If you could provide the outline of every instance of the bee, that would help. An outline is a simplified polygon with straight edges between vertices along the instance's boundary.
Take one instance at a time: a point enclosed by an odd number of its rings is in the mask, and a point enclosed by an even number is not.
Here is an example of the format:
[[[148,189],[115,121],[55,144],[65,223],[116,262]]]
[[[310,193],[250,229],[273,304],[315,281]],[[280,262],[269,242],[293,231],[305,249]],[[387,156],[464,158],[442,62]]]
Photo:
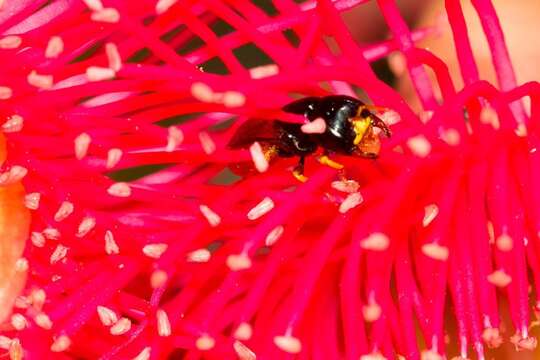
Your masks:
[[[299,162],[293,171],[293,175],[300,181],[304,182],[308,179],[304,174],[305,157],[317,154],[322,148],[322,154],[318,158],[320,163],[339,170],[343,169],[343,165],[330,159],[330,154],[340,154],[373,159],[378,157],[381,146],[380,138],[373,128],[379,128],[387,137],[391,137],[391,131],[385,123],[370,110],[375,108],[353,97],[341,95],[333,95],[322,97],[308,97],[289,103],[282,108],[284,112],[302,115],[311,123],[324,121],[319,132],[306,132],[303,124],[292,123],[279,120],[249,119],[239,127],[228,144],[229,148],[234,149],[247,148],[255,142],[260,143],[265,159],[269,162],[276,157],[299,157]]]

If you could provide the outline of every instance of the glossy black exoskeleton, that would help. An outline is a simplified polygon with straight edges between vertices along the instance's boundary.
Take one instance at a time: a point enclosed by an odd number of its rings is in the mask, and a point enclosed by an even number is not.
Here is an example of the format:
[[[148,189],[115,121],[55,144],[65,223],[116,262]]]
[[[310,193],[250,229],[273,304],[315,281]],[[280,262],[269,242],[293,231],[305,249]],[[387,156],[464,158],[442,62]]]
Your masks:
[[[303,182],[306,178],[303,174],[305,157],[316,152],[319,148],[323,148],[323,155],[318,158],[320,162],[333,168],[342,169],[342,165],[329,159],[327,155],[334,153],[372,158],[376,158],[380,150],[380,140],[377,134],[373,131],[374,127],[380,128],[386,136],[390,136],[390,130],[383,121],[370,111],[370,107],[359,100],[352,97],[339,95],[320,97],[308,97],[290,103],[282,108],[286,112],[303,115],[311,122],[322,119],[325,125],[323,131],[319,133],[307,133],[302,130],[302,124],[292,123],[276,120],[250,119],[240,126],[229,143],[230,148],[246,148],[256,141],[261,144],[265,157],[269,160],[276,156],[284,157],[299,156],[300,161],[294,172],[295,177]]]

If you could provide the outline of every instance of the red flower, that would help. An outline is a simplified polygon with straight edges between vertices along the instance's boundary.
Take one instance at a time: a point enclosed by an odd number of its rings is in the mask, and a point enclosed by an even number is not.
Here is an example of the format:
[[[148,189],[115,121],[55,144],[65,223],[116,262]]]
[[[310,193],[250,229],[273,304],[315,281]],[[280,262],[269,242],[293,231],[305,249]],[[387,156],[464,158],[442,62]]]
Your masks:
[[[264,11],[249,1],[75,1],[6,1],[0,13],[1,110],[9,155],[0,177],[2,187],[22,180],[26,193],[25,203],[32,213],[31,228],[23,259],[15,249],[4,268],[27,274],[26,289],[16,298],[14,310],[3,326],[0,345],[13,359],[28,358],[142,359],[155,358],[263,359],[300,358],[348,359],[407,358],[440,359],[446,353],[466,358],[471,351],[483,358],[487,347],[498,347],[508,336],[518,350],[534,350],[537,341],[530,333],[532,304],[540,289],[540,208],[538,137],[540,86],[533,82],[517,87],[498,21],[489,0],[473,0],[485,28],[501,90],[479,79],[458,0],[446,2],[465,85],[457,91],[444,62],[428,51],[416,48],[414,41],[433,35],[433,29],[409,31],[393,1],[378,0],[394,39],[360,48],[341,19],[340,13],[365,1],[276,1]],[[383,141],[380,159],[372,161],[355,157],[336,157],[345,166],[348,182],[310,157],[305,167],[310,180],[300,185],[289,173],[296,160],[279,159],[268,166],[257,148],[230,151],[226,145],[237,127],[250,117],[305,121],[279,111],[292,95],[355,94],[354,87],[362,88],[377,105],[393,110],[379,114],[392,126],[394,137]],[[424,111],[417,115],[396,91],[377,78],[369,63],[397,50],[402,53]],[[503,334],[500,304],[508,304],[510,319]],[[440,99],[423,67],[432,67],[440,89]],[[527,95],[531,101],[531,116],[520,102]],[[9,224],[24,233],[24,219]]]

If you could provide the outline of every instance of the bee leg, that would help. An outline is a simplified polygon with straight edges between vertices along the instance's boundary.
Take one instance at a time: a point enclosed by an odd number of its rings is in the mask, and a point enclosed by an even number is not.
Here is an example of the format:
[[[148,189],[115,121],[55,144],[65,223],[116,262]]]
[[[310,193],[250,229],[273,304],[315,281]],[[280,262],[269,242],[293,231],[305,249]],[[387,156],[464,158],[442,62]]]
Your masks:
[[[334,169],[341,170],[345,167],[341,164],[332,160],[328,157],[328,153],[325,152],[322,156],[319,157],[318,161],[323,165],[329,166],[330,167]]]
[[[305,182],[309,179],[303,174],[304,170],[304,164],[305,160],[304,156],[301,156],[298,165],[294,168],[293,172],[293,176],[299,181],[301,182]]]
[[[372,116],[372,120],[373,126],[374,126],[382,130],[386,137],[391,137],[391,131],[384,121],[381,119],[375,116]]]

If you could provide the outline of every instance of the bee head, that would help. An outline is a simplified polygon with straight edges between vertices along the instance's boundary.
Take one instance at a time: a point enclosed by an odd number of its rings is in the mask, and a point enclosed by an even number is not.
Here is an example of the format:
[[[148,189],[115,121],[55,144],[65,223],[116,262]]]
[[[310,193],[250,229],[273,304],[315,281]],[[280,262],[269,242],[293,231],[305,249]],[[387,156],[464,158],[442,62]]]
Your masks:
[[[379,136],[374,131],[374,127],[381,129],[385,136],[390,137],[391,133],[389,129],[382,119],[379,118],[371,112],[364,106],[360,106],[357,113],[357,116],[351,119],[355,136],[353,143],[354,143],[354,153],[360,156],[368,158],[377,158],[381,148],[381,142]]]

